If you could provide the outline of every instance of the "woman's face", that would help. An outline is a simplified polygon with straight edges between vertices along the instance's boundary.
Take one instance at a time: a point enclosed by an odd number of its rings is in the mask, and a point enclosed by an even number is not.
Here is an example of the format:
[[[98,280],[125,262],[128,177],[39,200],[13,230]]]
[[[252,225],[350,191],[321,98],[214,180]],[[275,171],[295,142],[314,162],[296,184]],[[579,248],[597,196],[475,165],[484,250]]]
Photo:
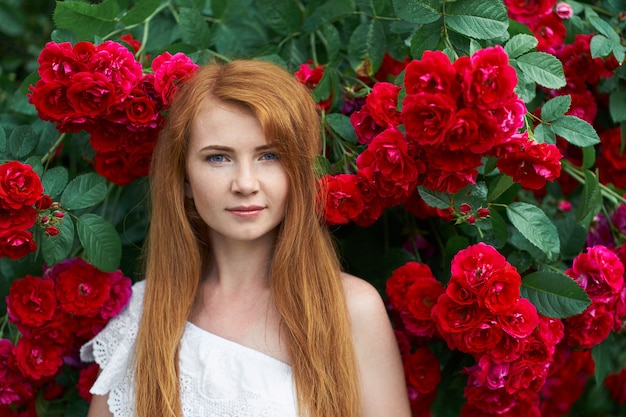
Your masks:
[[[229,103],[212,100],[207,102],[192,124],[186,163],[187,177],[186,196],[192,198],[200,216],[210,229],[212,243],[239,241],[252,241],[265,238],[273,239],[276,227],[283,221],[289,185],[287,173],[272,146],[266,139],[259,121],[248,110]]]

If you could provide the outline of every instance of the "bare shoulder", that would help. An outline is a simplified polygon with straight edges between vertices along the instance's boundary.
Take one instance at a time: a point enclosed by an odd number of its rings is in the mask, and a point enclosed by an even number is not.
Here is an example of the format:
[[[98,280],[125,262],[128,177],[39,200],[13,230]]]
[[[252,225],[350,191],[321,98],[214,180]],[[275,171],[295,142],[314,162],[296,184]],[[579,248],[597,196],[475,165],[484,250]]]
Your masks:
[[[353,340],[360,380],[360,385],[364,417],[376,417],[386,415],[401,417],[410,416],[410,411],[402,364],[397,343],[383,300],[376,288],[366,281],[344,272],[342,278],[348,311],[351,322]]]

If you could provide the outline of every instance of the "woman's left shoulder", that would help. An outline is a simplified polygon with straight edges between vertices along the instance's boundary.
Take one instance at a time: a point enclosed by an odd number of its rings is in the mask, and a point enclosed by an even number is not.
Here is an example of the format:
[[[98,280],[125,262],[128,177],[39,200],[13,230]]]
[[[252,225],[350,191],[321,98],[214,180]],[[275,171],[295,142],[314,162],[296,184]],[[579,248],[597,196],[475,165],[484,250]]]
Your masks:
[[[381,296],[376,288],[370,283],[365,280],[350,274],[342,272],[341,276],[349,315],[352,322],[353,327],[361,323],[368,323],[373,324],[372,320],[376,319],[376,322],[381,321],[383,325],[387,326],[389,325],[387,312]]]

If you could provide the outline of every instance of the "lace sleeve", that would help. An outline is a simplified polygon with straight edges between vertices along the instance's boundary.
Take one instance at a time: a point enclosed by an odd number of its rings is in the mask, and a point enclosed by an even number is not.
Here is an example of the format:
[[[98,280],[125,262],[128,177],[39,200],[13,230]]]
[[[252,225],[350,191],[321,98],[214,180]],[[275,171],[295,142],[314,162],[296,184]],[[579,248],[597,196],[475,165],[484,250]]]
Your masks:
[[[132,370],[133,345],[135,341],[142,307],[145,282],[141,281],[133,285],[133,294],[127,307],[117,316],[111,319],[104,329],[82,347],[80,353],[81,359],[85,362],[96,362],[102,370],[90,391],[92,394],[105,395],[131,377],[128,373]]]

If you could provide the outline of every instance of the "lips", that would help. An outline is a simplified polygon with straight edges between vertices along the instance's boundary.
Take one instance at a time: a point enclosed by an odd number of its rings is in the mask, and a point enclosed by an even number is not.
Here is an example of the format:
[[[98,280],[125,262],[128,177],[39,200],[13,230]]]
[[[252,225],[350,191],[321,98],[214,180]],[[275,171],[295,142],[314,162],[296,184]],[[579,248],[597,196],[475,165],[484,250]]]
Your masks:
[[[227,211],[237,216],[242,217],[254,217],[260,214],[265,207],[259,206],[238,206],[236,207],[228,208]]]

